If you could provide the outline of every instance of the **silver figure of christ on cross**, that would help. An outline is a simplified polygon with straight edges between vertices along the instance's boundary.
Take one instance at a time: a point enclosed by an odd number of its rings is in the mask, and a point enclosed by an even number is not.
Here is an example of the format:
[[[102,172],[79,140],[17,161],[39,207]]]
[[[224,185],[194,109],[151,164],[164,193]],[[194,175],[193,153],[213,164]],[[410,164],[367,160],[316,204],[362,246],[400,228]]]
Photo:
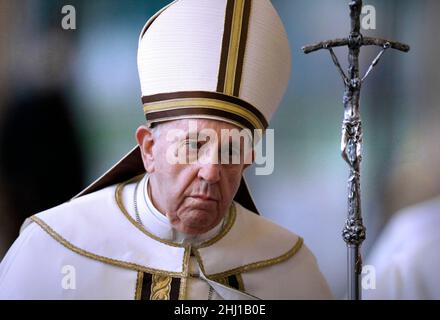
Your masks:
[[[351,23],[351,31],[348,38],[337,39],[320,42],[316,44],[304,46],[302,50],[307,54],[323,49],[328,50],[334,63],[342,78],[345,88],[343,99],[344,109],[344,116],[342,128],[341,149],[342,156],[349,167],[348,192],[348,216],[342,234],[348,248],[347,259],[348,298],[352,300],[361,300],[361,284],[362,260],[360,250],[362,244],[366,236],[366,229],[363,224],[361,208],[360,167],[362,159],[362,125],[360,111],[360,96],[362,85],[370,73],[378,63],[384,52],[390,48],[405,52],[411,50],[408,45],[378,38],[365,37],[360,33],[361,25],[362,0],[351,0],[349,4]],[[363,77],[360,76],[359,63],[359,54],[362,46],[378,46],[382,49],[371,64]],[[335,53],[332,48],[348,46],[348,74],[344,72]]]

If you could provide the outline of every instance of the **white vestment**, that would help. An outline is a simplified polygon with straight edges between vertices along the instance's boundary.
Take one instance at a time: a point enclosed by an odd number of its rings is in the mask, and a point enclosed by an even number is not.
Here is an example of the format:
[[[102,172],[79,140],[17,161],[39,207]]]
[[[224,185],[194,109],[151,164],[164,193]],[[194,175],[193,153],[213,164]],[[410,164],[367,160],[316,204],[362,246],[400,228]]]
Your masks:
[[[376,279],[374,288],[362,291],[364,299],[424,299],[440,299],[440,277],[438,272],[440,268],[440,253],[438,246],[440,239],[440,197],[403,210],[395,215],[383,232],[373,248],[367,263],[374,267]]]
[[[0,299],[242,299],[330,299],[332,295],[313,255],[298,236],[249,211],[234,201],[223,222],[207,233],[194,238],[175,232],[163,215],[154,208],[146,191],[146,176],[142,180],[109,187],[66,203],[33,216],[28,222],[0,265]]]

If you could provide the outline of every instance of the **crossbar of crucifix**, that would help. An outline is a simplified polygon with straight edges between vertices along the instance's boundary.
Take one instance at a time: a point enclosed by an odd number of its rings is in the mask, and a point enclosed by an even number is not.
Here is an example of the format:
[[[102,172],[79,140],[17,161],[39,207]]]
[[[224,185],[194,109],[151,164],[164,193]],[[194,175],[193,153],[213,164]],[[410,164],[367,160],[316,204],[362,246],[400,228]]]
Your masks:
[[[347,245],[347,265],[348,297],[352,300],[361,300],[361,295],[360,279],[362,270],[362,259],[360,251],[361,246],[366,237],[366,229],[363,223],[361,208],[360,167],[362,159],[362,124],[360,110],[360,94],[363,83],[378,63],[385,51],[391,48],[407,53],[410,49],[408,45],[398,42],[377,38],[365,37],[360,33],[361,25],[362,0],[351,0],[349,3],[351,23],[351,31],[348,38],[337,39],[325,41],[302,47],[303,52],[307,54],[323,49],[328,50],[335,65],[342,78],[345,88],[343,101],[344,105],[344,118],[342,127],[341,150],[342,157],[349,166],[348,193],[348,214],[342,233],[343,238]],[[359,62],[360,48],[364,46],[380,46],[381,50],[366,71],[364,76],[360,77]],[[348,57],[349,66],[347,75],[343,70],[333,48],[336,47],[349,47]]]

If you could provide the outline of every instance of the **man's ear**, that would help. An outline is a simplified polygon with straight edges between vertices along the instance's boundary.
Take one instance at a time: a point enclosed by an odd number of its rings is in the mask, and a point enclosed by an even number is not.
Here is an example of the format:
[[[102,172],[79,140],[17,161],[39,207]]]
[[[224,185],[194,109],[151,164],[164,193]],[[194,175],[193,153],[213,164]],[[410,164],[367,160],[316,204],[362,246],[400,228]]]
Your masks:
[[[140,148],[143,162],[145,169],[148,173],[152,173],[154,170],[154,163],[153,148],[155,141],[155,137],[152,129],[145,125],[141,125],[136,131],[136,139]]]

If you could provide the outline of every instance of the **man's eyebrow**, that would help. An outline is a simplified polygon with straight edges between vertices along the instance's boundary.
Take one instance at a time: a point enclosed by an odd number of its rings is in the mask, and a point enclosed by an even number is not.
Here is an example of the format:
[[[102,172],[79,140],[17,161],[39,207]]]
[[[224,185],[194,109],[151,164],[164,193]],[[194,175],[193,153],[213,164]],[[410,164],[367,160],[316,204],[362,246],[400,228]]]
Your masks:
[[[183,140],[188,139],[191,137],[192,138],[197,137],[198,131],[197,133],[193,132],[185,131],[186,132],[182,135],[180,135],[178,136],[179,140]]]
[[[195,131],[186,131],[184,135],[179,136],[179,140],[184,140],[192,138],[194,138],[198,140],[201,140],[201,142],[205,142],[208,140],[205,138],[209,138],[212,137],[208,134],[204,133],[203,129]],[[231,146],[235,140],[233,136],[229,135],[226,136],[228,140],[225,140],[225,137],[217,134],[217,142],[221,145],[227,145]],[[241,136],[240,135],[239,140],[240,147],[244,144],[248,143],[249,142],[249,138]]]

